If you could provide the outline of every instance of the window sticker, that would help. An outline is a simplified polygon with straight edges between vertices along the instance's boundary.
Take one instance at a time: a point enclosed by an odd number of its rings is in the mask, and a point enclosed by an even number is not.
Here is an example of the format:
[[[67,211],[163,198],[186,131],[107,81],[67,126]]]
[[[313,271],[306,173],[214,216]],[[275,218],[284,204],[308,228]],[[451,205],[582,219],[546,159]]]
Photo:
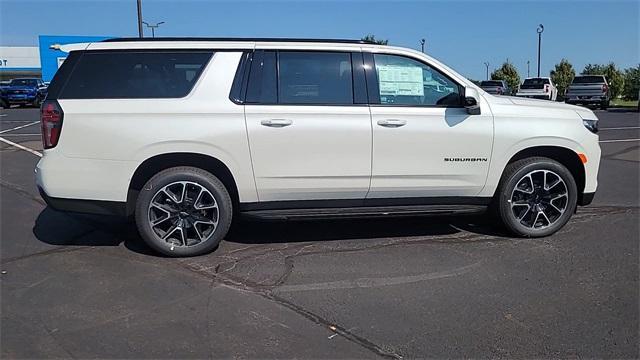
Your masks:
[[[379,81],[379,91],[381,96],[424,96],[423,79],[423,73],[422,68],[413,66],[381,65],[377,66]]]

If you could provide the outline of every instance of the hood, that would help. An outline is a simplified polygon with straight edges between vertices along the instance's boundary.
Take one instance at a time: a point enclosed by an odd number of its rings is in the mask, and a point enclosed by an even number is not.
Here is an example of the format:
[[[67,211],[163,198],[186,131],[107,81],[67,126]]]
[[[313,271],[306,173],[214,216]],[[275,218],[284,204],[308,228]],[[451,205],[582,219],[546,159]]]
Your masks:
[[[566,115],[570,117],[575,117],[576,112],[583,120],[597,120],[597,118],[593,111],[587,108],[574,105],[567,104],[563,102],[557,102],[546,100],[507,96],[500,96],[486,95],[491,97],[490,102],[497,105],[500,107],[505,106],[509,108],[514,105],[518,108],[538,109],[546,113],[550,111],[556,114],[564,113]],[[572,116],[569,114],[575,114]]]

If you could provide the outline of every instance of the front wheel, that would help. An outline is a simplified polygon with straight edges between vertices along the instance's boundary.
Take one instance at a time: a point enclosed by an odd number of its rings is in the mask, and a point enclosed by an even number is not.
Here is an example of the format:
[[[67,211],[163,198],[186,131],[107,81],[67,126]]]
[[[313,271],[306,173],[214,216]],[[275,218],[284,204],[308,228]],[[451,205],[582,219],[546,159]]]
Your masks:
[[[553,234],[565,225],[575,211],[577,204],[577,186],[571,173],[566,167],[554,160],[542,157],[534,157],[517,161],[508,165],[503,176],[494,200],[498,215],[501,221],[510,232],[518,236],[531,237],[541,237]]]
[[[231,223],[233,210],[230,196],[222,182],[209,172],[193,167],[176,167],[162,171],[151,178],[144,186],[137,197],[135,219],[140,235],[149,246],[162,254],[174,257],[194,256],[204,254],[214,250],[228,232]]]

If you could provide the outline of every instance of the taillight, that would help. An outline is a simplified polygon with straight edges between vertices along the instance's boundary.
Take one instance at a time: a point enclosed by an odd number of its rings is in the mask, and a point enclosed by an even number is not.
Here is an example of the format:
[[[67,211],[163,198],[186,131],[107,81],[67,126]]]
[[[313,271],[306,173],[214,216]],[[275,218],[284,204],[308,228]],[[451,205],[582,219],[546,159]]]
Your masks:
[[[63,117],[63,112],[57,101],[53,100],[49,100],[42,103],[41,110],[41,126],[42,140],[44,149],[49,149],[54,147],[57,145],[61,132]]]
[[[498,87],[497,90],[498,93],[502,93],[503,91],[504,90],[500,87]]]
[[[546,84],[544,86],[544,91],[546,94],[549,90],[549,86],[550,85]]]
[[[608,85],[604,84],[603,83],[602,90],[602,91],[606,93],[608,90]]]

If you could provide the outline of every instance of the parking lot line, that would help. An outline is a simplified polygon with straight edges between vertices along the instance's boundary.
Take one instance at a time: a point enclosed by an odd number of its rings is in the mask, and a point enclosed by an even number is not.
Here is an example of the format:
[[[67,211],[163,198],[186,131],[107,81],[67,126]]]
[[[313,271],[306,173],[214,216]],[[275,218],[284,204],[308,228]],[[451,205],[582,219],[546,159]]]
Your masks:
[[[606,143],[623,142],[627,142],[640,141],[640,139],[616,139],[614,140],[602,140],[598,142],[602,143]]]
[[[24,128],[40,123],[40,121],[33,121],[31,123],[19,126],[13,128],[0,131],[0,134],[2,134],[17,130]]]
[[[636,129],[640,129],[640,127],[612,127],[608,128],[599,128],[599,131],[610,130],[625,130]]]
[[[39,157],[43,157],[43,154],[39,152],[24,146],[11,141],[6,139],[2,137],[0,137],[0,141],[17,148],[28,152],[33,154]]]

